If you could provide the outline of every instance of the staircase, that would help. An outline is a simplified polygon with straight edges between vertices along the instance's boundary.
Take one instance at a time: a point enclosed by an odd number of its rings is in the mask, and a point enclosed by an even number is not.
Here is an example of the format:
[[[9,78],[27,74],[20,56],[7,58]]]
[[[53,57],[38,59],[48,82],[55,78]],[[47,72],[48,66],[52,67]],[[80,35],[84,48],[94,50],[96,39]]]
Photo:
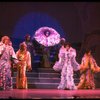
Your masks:
[[[35,71],[30,72],[26,72],[26,73],[28,80],[28,88],[31,89],[35,88],[36,89],[57,89],[58,84],[59,86],[60,80],[60,73],[59,72],[55,72],[52,68],[38,68],[37,72]],[[76,72],[74,75],[74,80],[76,85],[77,85],[79,81],[79,78]],[[16,76],[17,72],[14,72],[13,81],[13,85],[15,89],[16,87]]]

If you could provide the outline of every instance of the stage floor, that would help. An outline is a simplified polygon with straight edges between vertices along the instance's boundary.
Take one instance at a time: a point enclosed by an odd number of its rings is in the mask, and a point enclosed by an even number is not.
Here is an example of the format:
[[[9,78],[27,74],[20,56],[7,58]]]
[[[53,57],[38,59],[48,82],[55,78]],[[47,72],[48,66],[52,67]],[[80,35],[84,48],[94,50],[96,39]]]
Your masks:
[[[88,98],[93,98],[100,99],[100,89],[90,90],[65,90],[49,89],[25,89],[27,90],[23,89],[14,89],[10,90],[0,91],[0,99],[68,99],[66,98],[71,99],[75,99],[73,98],[77,99],[86,98],[90,99]]]

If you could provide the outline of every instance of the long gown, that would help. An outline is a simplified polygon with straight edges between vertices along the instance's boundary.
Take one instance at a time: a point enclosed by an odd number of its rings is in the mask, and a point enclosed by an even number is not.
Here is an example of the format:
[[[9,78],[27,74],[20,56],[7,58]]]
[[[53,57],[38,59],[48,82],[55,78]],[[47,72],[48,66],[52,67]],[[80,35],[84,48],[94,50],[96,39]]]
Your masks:
[[[13,87],[12,83],[11,70],[11,58],[16,64],[18,61],[14,59],[17,59],[16,55],[12,46],[6,45],[1,42],[0,45],[0,54],[2,54],[2,56],[0,58],[0,90],[5,90],[14,88]]]
[[[75,58],[76,56],[76,50],[71,47],[70,48],[69,50],[65,52],[65,59],[63,67],[61,73],[61,79],[60,83],[58,87],[58,89],[68,89],[72,90],[76,89],[75,82],[74,84],[73,72],[79,70],[79,68],[80,68],[78,63],[77,63]]]
[[[94,77],[94,73],[99,72],[100,72],[100,68],[97,64],[93,57],[91,55],[90,57],[85,55],[84,55],[82,59],[81,66],[80,64],[81,67],[80,68],[81,78],[80,76],[80,81],[77,87],[79,89],[95,89]]]
[[[31,67],[31,56],[29,51],[23,52],[25,53],[20,52],[20,51],[19,49],[16,53],[16,55],[19,61],[19,65],[17,67],[17,71],[16,84],[16,88],[23,89],[27,89],[28,87],[27,82],[26,71],[30,69]]]

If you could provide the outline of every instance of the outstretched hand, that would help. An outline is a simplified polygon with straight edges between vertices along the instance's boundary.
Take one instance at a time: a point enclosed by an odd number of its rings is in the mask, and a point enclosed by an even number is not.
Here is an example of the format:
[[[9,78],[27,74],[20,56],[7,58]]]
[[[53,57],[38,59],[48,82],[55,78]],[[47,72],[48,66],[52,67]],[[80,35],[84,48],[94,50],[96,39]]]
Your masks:
[[[100,72],[100,68],[99,65],[96,69],[96,72]]]
[[[31,72],[32,70],[31,66],[29,69],[28,67],[28,71]]]

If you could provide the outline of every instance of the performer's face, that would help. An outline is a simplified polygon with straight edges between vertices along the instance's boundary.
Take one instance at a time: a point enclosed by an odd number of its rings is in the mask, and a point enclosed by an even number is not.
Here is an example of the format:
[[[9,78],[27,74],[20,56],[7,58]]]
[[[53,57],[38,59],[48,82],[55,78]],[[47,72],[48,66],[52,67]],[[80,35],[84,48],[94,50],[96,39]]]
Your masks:
[[[5,45],[8,45],[9,43],[9,39],[5,39],[4,42]]]
[[[27,40],[30,40],[30,36],[29,37],[28,35]]]
[[[22,45],[20,46],[20,50],[25,51],[27,49],[26,46]]]
[[[49,33],[51,32],[47,31],[43,34],[47,37],[51,34]]]
[[[91,55],[91,51],[89,51],[88,53],[89,57]]]
[[[66,45],[66,50],[69,50],[70,46],[68,45]]]

